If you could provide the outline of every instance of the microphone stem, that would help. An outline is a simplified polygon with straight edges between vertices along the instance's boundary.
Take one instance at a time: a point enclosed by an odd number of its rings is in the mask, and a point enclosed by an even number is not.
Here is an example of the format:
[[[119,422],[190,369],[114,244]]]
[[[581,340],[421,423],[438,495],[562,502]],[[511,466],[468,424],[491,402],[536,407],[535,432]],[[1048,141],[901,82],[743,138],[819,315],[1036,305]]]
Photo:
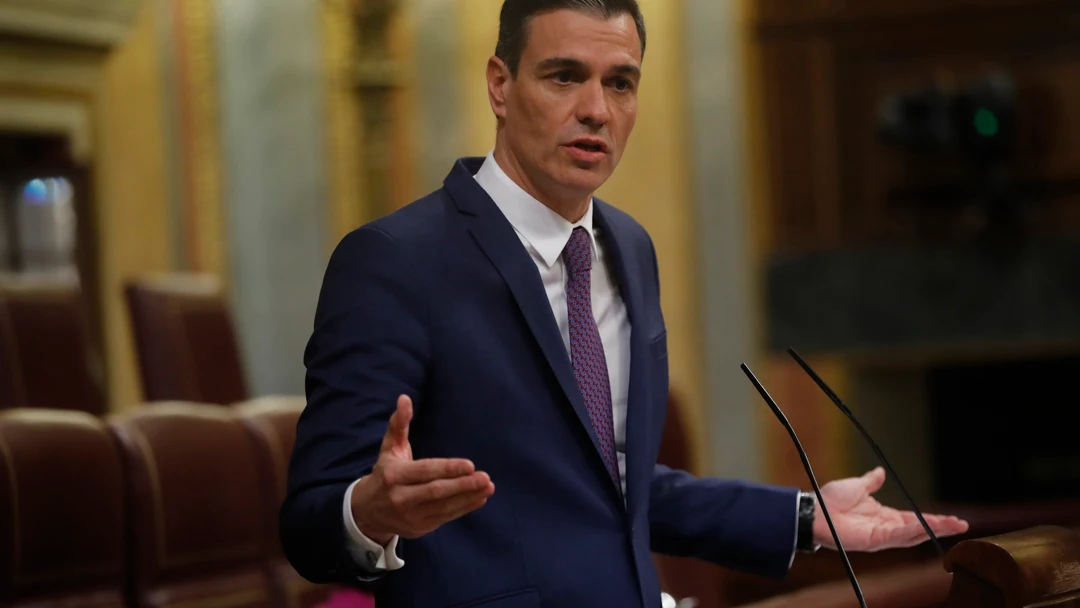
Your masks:
[[[820,487],[806,453],[792,426],[782,411],[746,364],[742,364],[741,368],[750,380],[787,431],[796,447],[804,467],[808,474],[812,486],[818,501],[818,505],[825,518],[838,551],[842,559],[845,569],[861,608],[867,608],[864,596],[846,552],[844,548],[821,493]]]
[[[775,404],[769,403],[770,407],[780,420],[797,446],[801,460],[810,477],[812,486],[818,501],[821,512],[824,516],[845,567],[846,572],[860,604],[861,608],[867,608],[863,594],[847,555],[828,511],[808,458],[795,432],[786,417]]]
[[[900,482],[899,477],[894,470],[877,445],[857,420],[849,415],[849,419],[865,438],[879,460],[887,470],[890,477],[896,481],[898,486],[913,509],[913,511],[921,525],[928,534],[931,541],[939,554],[944,558],[945,552],[938,539],[928,524],[925,520],[923,515],[905,486]]]
[[[793,348],[789,348],[788,352],[826,395],[849,420],[856,428],[867,442],[878,459],[885,467],[889,475],[896,483],[906,498],[918,520],[928,535],[937,552],[944,558],[945,552],[939,540],[927,522],[912,496],[875,441],[857,419],[848,407],[839,397]]]

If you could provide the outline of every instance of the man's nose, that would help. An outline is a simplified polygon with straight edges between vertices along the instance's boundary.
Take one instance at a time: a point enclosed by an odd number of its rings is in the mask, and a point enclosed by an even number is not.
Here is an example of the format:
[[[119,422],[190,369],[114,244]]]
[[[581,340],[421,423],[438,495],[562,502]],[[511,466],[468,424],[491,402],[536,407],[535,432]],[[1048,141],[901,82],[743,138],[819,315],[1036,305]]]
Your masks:
[[[611,119],[611,115],[605,89],[602,83],[596,80],[591,80],[579,89],[580,93],[577,110],[577,117],[580,122],[592,126],[601,126],[605,124]]]

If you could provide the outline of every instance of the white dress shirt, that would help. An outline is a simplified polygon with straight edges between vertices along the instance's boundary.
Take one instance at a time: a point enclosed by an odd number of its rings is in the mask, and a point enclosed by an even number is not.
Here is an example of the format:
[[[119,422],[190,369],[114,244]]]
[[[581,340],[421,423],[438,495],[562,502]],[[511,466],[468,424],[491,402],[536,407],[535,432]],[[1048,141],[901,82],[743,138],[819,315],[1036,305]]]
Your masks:
[[[592,238],[593,250],[591,277],[593,312],[603,344],[611,388],[615,444],[624,497],[626,492],[626,468],[625,445],[630,359],[630,343],[631,329],[626,307],[608,265],[602,241],[593,222],[593,205],[591,200],[584,216],[577,223],[571,223],[526,192],[508,177],[490,153],[474,178],[491,198],[510,223],[537,267],[568,355],[570,351],[569,324],[566,291],[566,269],[561,255],[574,229],[580,226],[588,230]],[[355,481],[345,493],[343,512],[350,553],[357,562],[374,570],[395,570],[405,565],[395,552],[398,540],[396,536],[385,549],[361,533],[352,518],[351,497]]]

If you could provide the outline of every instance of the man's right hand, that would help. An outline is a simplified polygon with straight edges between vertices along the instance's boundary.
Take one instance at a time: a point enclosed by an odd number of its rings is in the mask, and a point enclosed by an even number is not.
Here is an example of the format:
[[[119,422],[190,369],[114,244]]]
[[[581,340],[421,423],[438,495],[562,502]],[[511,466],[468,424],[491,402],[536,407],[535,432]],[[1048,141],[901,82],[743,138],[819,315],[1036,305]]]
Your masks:
[[[413,460],[408,434],[413,411],[411,399],[403,394],[399,399],[382,444],[379,458],[371,474],[363,478],[353,489],[351,505],[353,517],[360,531],[373,541],[385,546],[397,535],[406,538],[417,538],[447,523],[481,507],[494,492],[494,485],[486,473],[477,471],[472,461],[461,459],[431,459]]]

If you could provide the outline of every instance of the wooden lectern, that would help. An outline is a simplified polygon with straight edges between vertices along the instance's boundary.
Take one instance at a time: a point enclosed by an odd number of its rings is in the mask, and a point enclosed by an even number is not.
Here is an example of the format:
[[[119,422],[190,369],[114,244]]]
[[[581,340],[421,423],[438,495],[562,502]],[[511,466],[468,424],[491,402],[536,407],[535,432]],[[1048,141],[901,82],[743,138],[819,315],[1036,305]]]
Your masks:
[[[947,608],[969,608],[1080,607],[1080,533],[1066,528],[1051,526],[1042,526],[1006,534],[960,542],[947,553],[944,568],[953,574],[952,584],[945,604]]]
[[[944,564],[937,560],[864,574],[859,577],[868,606],[872,608],[1052,608],[1080,607],[1080,533],[1063,527],[1041,526],[1010,533],[959,542],[947,554]],[[836,580],[750,604],[744,604],[739,608],[857,608],[858,604],[846,580]]]

